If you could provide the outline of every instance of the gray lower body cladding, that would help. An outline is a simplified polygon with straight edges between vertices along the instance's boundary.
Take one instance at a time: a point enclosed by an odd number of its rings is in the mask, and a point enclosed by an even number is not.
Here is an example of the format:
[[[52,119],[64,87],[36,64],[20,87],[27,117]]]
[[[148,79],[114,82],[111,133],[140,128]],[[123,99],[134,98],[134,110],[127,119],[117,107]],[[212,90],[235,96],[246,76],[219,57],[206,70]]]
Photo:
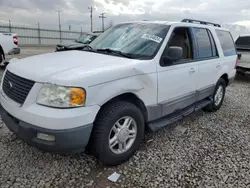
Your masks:
[[[161,128],[171,124],[179,120],[180,120],[186,116],[187,116],[195,111],[197,111],[203,108],[213,102],[211,98],[206,98],[208,99],[204,99],[185,108],[180,110],[178,110],[172,113],[157,120],[149,122],[148,125],[149,129],[154,132]]]
[[[170,100],[162,102],[157,105],[149,106],[147,107],[148,115],[148,120],[149,122],[152,121],[159,119],[163,117],[171,114],[176,111],[179,111],[186,108],[195,103],[201,101],[206,98],[212,95],[215,87],[215,85],[213,85],[208,87],[207,87],[198,91],[193,92],[177,98],[175,99]]]

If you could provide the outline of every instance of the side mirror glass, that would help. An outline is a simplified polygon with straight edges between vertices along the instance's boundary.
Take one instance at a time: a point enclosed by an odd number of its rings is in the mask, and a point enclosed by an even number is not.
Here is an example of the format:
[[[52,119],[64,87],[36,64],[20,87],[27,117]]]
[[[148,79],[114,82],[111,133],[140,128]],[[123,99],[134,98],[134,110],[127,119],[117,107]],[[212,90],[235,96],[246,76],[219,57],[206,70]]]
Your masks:
[[[167,56],[163,56],[162,59],[162,60],[161,64],[165,66],[170,65],[175,62],[181,59],[183,55],[183,49],[180,47],[174,46],[170,46],[172,47],[169,47],[167,52]]]

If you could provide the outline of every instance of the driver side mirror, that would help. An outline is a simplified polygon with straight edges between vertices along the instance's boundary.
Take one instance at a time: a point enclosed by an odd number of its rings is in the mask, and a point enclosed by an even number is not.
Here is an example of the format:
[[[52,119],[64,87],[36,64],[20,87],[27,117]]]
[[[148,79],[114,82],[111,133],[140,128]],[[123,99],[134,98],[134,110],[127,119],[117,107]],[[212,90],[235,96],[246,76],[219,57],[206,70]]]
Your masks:
[[[167,56],[163,56],[161,60],[161,65],[163,66],[167,66],[172,64],[177,61],[181,59],[183,55],[183,49],[180,47],[176,46],[172,46],[168,48],[167,52]]]

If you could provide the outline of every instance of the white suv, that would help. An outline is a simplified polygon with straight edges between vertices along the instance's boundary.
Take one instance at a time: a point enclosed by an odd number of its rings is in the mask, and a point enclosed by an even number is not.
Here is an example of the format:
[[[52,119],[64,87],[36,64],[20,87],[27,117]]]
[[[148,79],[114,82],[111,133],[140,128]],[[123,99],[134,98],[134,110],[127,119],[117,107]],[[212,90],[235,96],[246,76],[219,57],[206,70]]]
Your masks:
[[[16,61],[8,65],[2,80],[0,97],[2,118],[10,130],[27,143],[40,149],[56,153],[64,153],[81,152],[87,148],[101,161],[107,165],[117,165],[127,160],[138,148],[142,140],[146,129],[155,131],[176,121],[199,109],[205,109],[209,111],[216,111],[221,107],[227,86],[233,81],[236,71],[237,57],[234,42],[229,31],[216,24],[193,20],[184,20],[180,22],[156,22],[147,21],[124,23],[114,26],[102,34],[88,46],[84,46],[83,50],[52,53],[30,57]]]

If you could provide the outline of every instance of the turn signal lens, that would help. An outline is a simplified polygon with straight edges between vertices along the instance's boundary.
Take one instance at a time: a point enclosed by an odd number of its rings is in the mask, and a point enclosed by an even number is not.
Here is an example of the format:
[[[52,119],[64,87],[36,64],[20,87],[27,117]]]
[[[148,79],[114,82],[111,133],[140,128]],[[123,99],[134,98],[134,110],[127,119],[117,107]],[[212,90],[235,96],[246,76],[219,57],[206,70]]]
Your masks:
[[[74,106],[83,105],[85,102],[85,90],[81,88],[70,88],[70,105]]]

